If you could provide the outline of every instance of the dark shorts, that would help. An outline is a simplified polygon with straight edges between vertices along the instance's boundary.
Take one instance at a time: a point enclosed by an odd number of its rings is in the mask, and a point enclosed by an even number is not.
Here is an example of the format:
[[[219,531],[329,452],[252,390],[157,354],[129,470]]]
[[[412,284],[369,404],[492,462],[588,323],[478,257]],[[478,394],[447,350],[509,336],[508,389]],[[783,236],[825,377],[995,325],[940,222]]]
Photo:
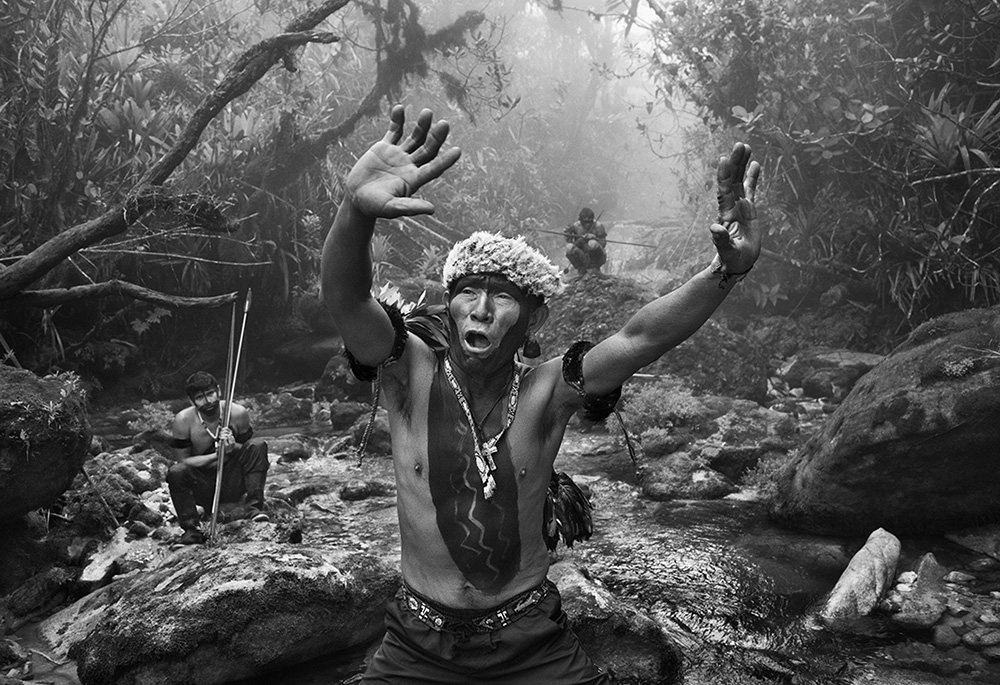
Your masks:
[[[605,684],[613,682],[587,656],[569,627],[558,590],[548,581],[547,591],[540,601],[526,610],[512,623],[491,632],[459,632],[434,629],[408,608],[402,591],[387,604],[385,636],[361,682],[368,684],[379,683],[407,684],[430,683],[447,683],[473,685],[477,683],[540,684]]]
[[[245,480],[246,474],[256,472],[266,472],[269,466],[266,441],[254,438],[243,446],[227,454],[224,459],[223,477],[220,492],[220,503],[239,502],[246,491]],[[216,466],[195,467],[182,463],[174,463],[168,471],[167,480],[171,488],[182,488],[192,492],[196,503],[210,511],[213,503],[217,474]]]
[[[592,249],[583,249],[571,244],[566,248],[566,255],[572,266],[578,269],[594,269],[602,267],[607,262],[607,256],[604,249],[598,246]]]

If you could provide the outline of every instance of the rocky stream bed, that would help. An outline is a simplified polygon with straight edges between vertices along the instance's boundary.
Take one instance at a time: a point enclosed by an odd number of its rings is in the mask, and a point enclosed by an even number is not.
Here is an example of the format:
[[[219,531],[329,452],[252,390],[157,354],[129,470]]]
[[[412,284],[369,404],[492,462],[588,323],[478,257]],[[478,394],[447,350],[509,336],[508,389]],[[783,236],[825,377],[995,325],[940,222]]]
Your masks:
[[[585,648],[621,682],[703,685],[785,683],[804,685],[1000,683],[1000,533],[995,469],[1000,401],[1000,307],[932,320],[884,360],[841,350],[801,350],[780,369],[747,357],[747,342],[731,331],[708,325],[672,357],[694,388],[665,385],[630,393],[630,428],[643,442],[638,475],[613,424],[592,429],[572,421],[556,463],[588,492],[594,505],[594,537],[554,553],[550,576],[560,587],[568,615]],[[34,404],[21,395],[0,403],[8,429],[0,442],[0,468],[30,467],[21,480],[0,483],[1,580],[9,590],[0,600],[0,684],[171,685],[222,683],[306,685],[356,681],[381,633],[381,609],[398,584],[399,546],[394,484],[384,420],[377,421],[369,455],[360,467],[353,451],[367,416],[364,402],[325,399],[321,382],[244,398],[273,459],[266,489],[270,522],[249,522],[235,509],[225,512],[217,541],[183,548],[163,477],[170,460],[163,426],[177,406],[145,403],[89,418],[99,437],[55,481],[45,463],[65,463],[59,429],[79,443],[82,413],[65,378],[44,381]],[[72,484],[50,507],[13,506],[34,487],[65,487]],[[701,360],[731,366],[744,357],[739,394],[717,395],[738,385]],[[655,425],[642,425],[643,403],[664,409]]]

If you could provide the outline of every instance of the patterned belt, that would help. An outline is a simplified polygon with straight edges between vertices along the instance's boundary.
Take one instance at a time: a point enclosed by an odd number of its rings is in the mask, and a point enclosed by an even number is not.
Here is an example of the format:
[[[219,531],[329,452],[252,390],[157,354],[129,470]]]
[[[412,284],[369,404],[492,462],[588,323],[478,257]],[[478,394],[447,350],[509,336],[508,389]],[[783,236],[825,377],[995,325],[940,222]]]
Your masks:
[[[397,596],[402,600],[404,607],[418,619],[437,632],[467,633],[486,633],[498,630],[516,621],[519,617],[542,601],[548,594],[553,584],[547,579],[538,586],[517,595],[501,605],[480,616],[468,617],[449,616],[430,605],[427,601],[417,595],[404,582]]]

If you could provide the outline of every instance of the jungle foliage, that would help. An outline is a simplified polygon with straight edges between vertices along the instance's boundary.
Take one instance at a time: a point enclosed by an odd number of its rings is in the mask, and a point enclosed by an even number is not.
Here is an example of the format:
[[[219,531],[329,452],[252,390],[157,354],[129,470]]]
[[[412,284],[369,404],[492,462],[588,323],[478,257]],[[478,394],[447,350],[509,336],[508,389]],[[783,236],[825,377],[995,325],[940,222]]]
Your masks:
[[[679,0],[667,6],[649,2],[657,17],[650,29],[655,45],[646,57],[662,103],[694,102],[703,121],[723,138],[731,127],[752,144],[765,167],[770,249],[789,259],[874,285],[884,300],[893,302],[913,324],[944,311],[1000,303],[1000,80],[1000,6],[990,0],[803,0]],[[809,272],[799,271],[801,287],[816,280]]]
[[[606,59],[612,45],[609,25],[584,14],[547,25],[535,6],[532,20],[543,19],[544,39],[508,28],[532,3],[511,0],[496,4],[494,16],[445,2],[327,0],[308,9],[290,0],[6,0],[0,28],[10,38],[0,45],[0,300],[5,355],[39,371],[77,370],[96,385],[138,373],[144,390],[156,394],[164,381],[160,369],[200,363],[198,348],[218,348],[229,320],[227,305],[239,290],[253,287],[255,317],[288,337],[288,316],[315,287],[320,247],[340,197],[342,176],[367,145],[382,136],[386,106],[397,101],[466,120],[465,133],[454,134],[466,156],[447,178],[424,191],[439,207],[435,218],[398,223],[374,249],[380,277],[437,274],[448,244],[478,227],[523,232],[574,212],[577,197],[615,203],[616,176],[627,162],[628,117],[599,112],[601,78],[564,70],[558,97],[527,105],[520,95],[548,88],[512,72],[504,50],[548,56],[573,55],[585,74],[599,49]],[[258,329],[249,344],[272,346],[276,340]],[[603,155],[603,165],[587,169],[591,155]]]

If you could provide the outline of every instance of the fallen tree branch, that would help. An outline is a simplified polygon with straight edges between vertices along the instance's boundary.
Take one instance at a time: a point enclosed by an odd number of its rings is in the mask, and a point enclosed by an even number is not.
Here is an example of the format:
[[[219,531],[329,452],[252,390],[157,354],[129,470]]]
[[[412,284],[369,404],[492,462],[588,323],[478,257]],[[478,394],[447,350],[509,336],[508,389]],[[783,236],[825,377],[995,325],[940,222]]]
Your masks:
[[[177,141],[138,181],[126,199],[97,217],[64,230],[10,266],[0,270],[0,302],[16,297],[20,291],[46,274],[66,258],[80,250],[104,239],[124,232],[144,214],[163,202],[164,192],[154,187],[165,182],[191,151],[208,125],[227,104],[246,92],[279,61],[292,68],[289,52],[293,47],[313,42],[332,43],[339,39],[331,33],[312,31],[321,21],[348,4],[349,0],[327,0],[291,22],[284,33],[264,40],[248,49],[238,57],[225,76],[205,98],[187,123]]]
[[[142,176],[137,184],[137,188],[162,184],[187,156],[197,143],[203,131],[225,106],[238,97],[244,94],[279,61],[284,61],[290,48],[314,42],[330,44],[340,39],[328,32],[301,31],[281,34],[265,39],[241,54],[222,80],[204,100],[194,113],[172,148]],[[330,13],[346,4],[348,0],[338,0],[323,5],[337,5]]]
[[[0,302],[1,306],[17,306],[48,307],[91,298],[113,296],[126,296],[176,309],[214,308],[230,304],[237,299],[238,293],[234,292],[216,296],[204,297],[190,297],[169,295],[117,279],[110,281],[67,288],[23,291],[12,297]]]

